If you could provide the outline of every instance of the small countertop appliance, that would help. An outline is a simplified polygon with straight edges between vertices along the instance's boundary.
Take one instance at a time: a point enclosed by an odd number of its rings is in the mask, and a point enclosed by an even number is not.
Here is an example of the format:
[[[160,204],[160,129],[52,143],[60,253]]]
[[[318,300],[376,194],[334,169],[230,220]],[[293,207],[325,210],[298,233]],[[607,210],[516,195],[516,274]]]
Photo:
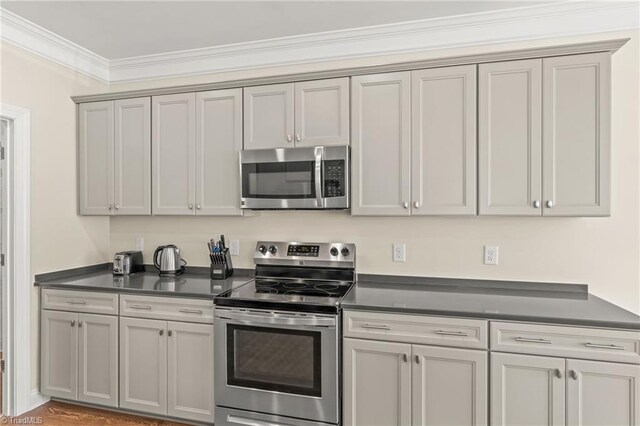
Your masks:
[[[125,276],[134,273],[144,271],[143,260],[143,256],[141,251],[122,251],[124,252],[119,252],[114,255],[113,264],[113,275],[121,275]]]

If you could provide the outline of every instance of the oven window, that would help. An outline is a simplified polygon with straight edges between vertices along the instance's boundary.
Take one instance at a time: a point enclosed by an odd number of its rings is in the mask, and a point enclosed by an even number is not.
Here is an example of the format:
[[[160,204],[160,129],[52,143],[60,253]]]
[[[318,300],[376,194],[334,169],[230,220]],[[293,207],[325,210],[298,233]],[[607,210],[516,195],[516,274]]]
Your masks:
[[[227,325],[227,384],[237,386],[302,395],[321,397],[321,333],[316,331],[306,331],[238,325]]]
[[[243,163],[242,168],[242,189],[243,197],[248,198],[298,199],[311,198],[316,198],[314,173],[315,161],[300,161],[295,162],[253,163]]]

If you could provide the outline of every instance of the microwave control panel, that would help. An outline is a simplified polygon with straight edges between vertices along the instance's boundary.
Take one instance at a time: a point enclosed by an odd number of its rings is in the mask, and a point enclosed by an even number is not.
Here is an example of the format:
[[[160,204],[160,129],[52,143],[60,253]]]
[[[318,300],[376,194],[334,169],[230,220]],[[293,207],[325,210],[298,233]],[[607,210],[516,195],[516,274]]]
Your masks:
[[[345,195],[345,182],[346,178],[345,173],[344,160],[326,160],[323,162],[324,168],[324,180],[323,184],[324,186],[323,197],[341,197]]]

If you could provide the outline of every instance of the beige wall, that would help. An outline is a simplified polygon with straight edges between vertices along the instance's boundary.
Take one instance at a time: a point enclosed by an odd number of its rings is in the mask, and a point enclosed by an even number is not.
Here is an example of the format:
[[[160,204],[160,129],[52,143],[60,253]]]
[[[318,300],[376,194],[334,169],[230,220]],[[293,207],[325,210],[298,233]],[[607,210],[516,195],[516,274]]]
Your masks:
[[[640,313],[640,178],[638,170],[640,155],[638,119],[640,98],[639,31],[628,31],[603,35],[514,43],[507,46],[471,48],[416,54],[271,69],[116,85],[111,85],[110,90],[114,91],[216,81],[354,66],[448,56],[474,52],[529,47],[623,37],[633,38],[613,56],[612,161],[612,216],[608,218],[508,218],[484,217],[462,218],[433,217],[421,218],[373,218],[351,217],[345,212],[265,212],[257,217],[224,217],[214,218],[192,217],[111,218],[111,251],[134,248],[136,235],[145,238],[145,258],[149,261],[156,245],[174,243],[183,250],[184,258],[192,265],[207,265],[205,241],[218,233],[225,233],[228,239],[240,239],[241,255],[233,260],[239,267],[252,267],[252,252],[258,239],[346,240],[358,245],[358,271],[365,273],[508,279],[539,281],[587,283],[591,292],[636,313]],[[500,246],[499,266],[482,265],[484,244]],[[407,263],[392,263],[391,246],[392,242],[405,242],[407,246]]]
[[[28,109],[31,114],[31,275],[45,272],[103,262],[109,258],[109,219],[104,217],[81,217],[76,214],[76,164],[75,105],[69,97],[80,93],[93,93],[107,90],[107,85],[98,82],[9,45],[1,44],[0,49],[0,102]],[[32,286],[31,346],[37,349],[38,327],[38,291]],[[32,353],[32,387],[37,388],[38,356],[36,349]],[[33,286],[32,281],[18,284]]]

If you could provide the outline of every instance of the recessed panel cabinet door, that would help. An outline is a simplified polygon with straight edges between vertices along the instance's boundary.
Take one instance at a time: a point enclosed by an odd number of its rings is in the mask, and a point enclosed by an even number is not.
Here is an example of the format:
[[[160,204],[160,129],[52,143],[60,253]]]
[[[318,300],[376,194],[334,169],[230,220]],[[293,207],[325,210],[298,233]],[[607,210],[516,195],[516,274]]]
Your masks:
[[[41,393],[48,396],[76,400],[78,395],[77,389],[78,355],[78,335],[77,330],[78,314],[66,312],[41,310]]]
[[[603,425],[614,426],[631,426],[638,425],[640,421],[640,416],[638,412],[640,408],[640,366],[624,364],[576,360],[569,359],[567,363],[567,418],[569,426],[598,426]]]
[[[461,66],[412,71],[412,215],[476,215],[476,65]]]
[[[278,84],[244,88],[244,149],[252,149],[286,148],[294,146],[294,83]]]
[[[352,77],[352,115],[352,207],[351,211],[353,215],[376,215],[405,216],[410,214],[411,178],[411,72],[406,72],[393,73]]]
[[[89,403],[118,407],[118,316],[79,314],[78,319],[79,344],[78,381],[78,400]]]
[[[479,144],[479,214],[484,215],[512,215],[541,216],[541,86],[542,80],[540,59],[529,60],[479,64],[479,100],[478,104]]]
[[[166,415],[167,411],[167,336],[166,331],[167,325],[165,321],[120,317],[120,407],[128,409],[151,413]]]
[[[556,426],[565,424],[565,360],[560,358],[491,353],[491,425],[496,426],[511,426],[515,425],[524,426]]]
[[[384,342],[379,342],[346,338],[344,342],[343,354],[344,358],[344,371],[343,380],[344,390],[343,409],[344,425],[349,426],[411,426],[411,365],[410,361],[411,351],[411,345],[407,344]]]
[[[173,322],[168,322],[168,415],[208,423],[212,423],[214,419],[214,403],[213,390],[214,386],[213,373],[213,329],[213,325]]]
[[[344,145],[349,145],[349,77],[295,83],[295,146]]]
[[[79,135],[78,157],[79,163],[79,209],[81,215],[110,215],[113,207],[114,133],[114,102],[110,101],[79,104],[79,121],[78,125]]]
[[[241,215],[239,179],[239,154],[242,149],[242,89],[231,89],[197,93],[196,98],[196,185],[196,215]]]
[[[487,385],[488,355],[486,351],[463,349],[442,348],[427,346],[413,345],[413,355],[412,394],[413,426],[447,425],[456,426],[486,425],[488,420],[487,415]]]
[[[610,214],[610,52],[547,58],[543,59],[544,84],[543,91],[544,104],[543,135],[543,170],[544,215],[557,216],[605,216]]]
[[[115,101],[115,142],[114,205],[114,215],[151,215],[151,102],[149,97],[144,98],[128,99]]]
[[[152,130],[152,155],[153,215],[175,215],[194,214],[195,202],[194,198],[195,192],[195,93],[157,96],[152,98],[153,115]]]

